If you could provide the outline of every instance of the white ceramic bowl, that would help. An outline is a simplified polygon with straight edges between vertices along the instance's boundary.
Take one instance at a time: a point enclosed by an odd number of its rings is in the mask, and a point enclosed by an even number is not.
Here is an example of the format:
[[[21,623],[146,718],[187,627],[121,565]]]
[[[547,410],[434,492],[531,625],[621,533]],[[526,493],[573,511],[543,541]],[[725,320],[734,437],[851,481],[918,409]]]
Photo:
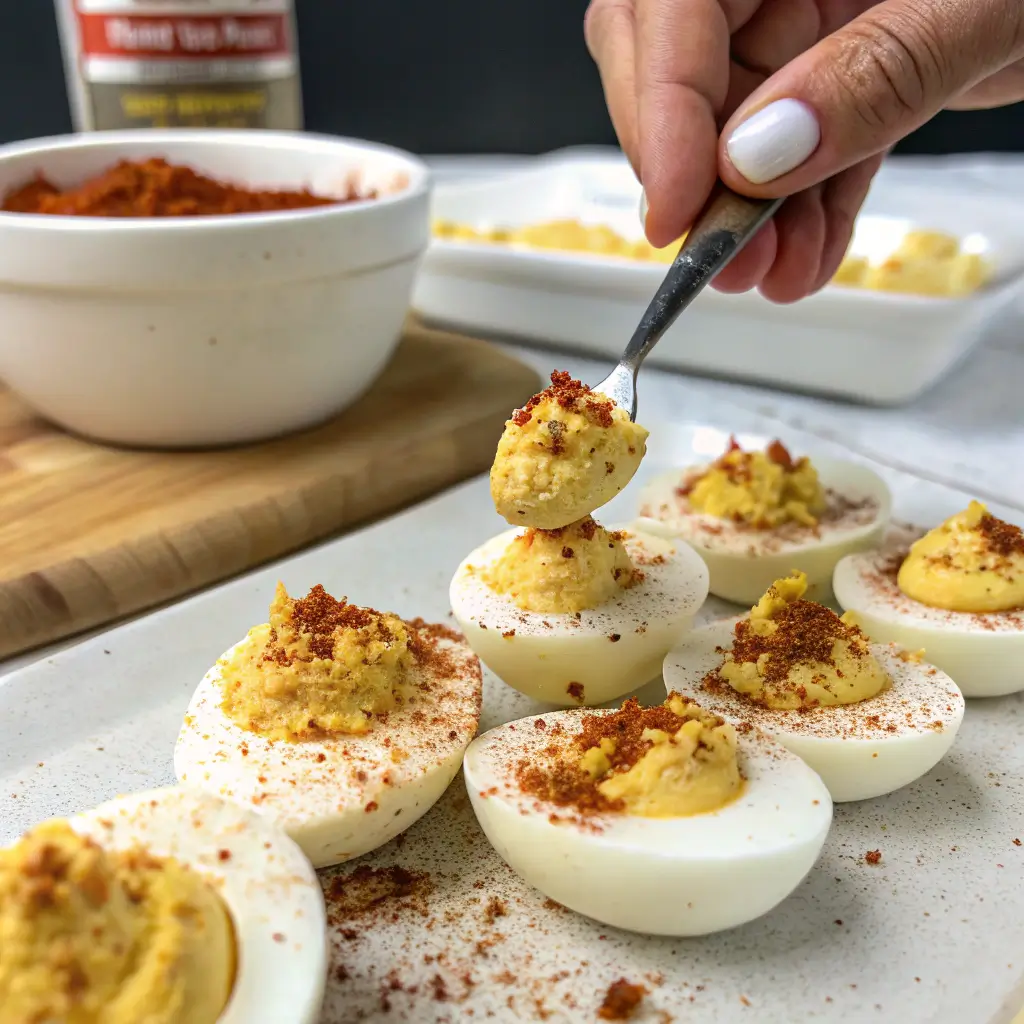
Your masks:
[[[64,188],[99,174],[120,160],[161,156],[224,180],[258,188],[307,188],[326,195],[376,188],[381,198],[333,206],[263,214],[188,218],[94,218],[0,213],[0,378],[45,416],[71,430],[103,441],[154,447],[208,446],[253,441],[315,424],[346,408],[375,380],[395,349],[409,305],[416,270],[429,238],[430,175],[424,163],[401,151],[359,141],[298,133],[204,130],[143,130],[60,137],[0,147],[0,196],[41,172]]]

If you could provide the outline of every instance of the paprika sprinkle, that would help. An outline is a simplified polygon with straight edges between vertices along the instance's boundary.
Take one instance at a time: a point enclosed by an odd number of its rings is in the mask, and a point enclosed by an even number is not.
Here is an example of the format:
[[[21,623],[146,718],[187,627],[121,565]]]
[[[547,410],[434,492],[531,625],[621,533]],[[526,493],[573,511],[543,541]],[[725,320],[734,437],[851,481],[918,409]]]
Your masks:
[[[535,409],[547,401],[553,401],[564,410],[580,412],[587,416],[595,425],[611,428],[613,420],[612,412],[614,403],[601,394],[593,397],[591,389],[565,371],[553,371],[550,377],[551,383],[548,388],[533,396],[524,406],[513,413],[512,421],[518,426],[525,426],[531,419]]]
[[[643,986],[631,983],[624,978],[620,978],[610,985],[598,1010],[598,1018],[602,1020],[620,1021],[632,1019],[646,995],[646,990]]]
[[[345,196],[327,198],[305,190],[253,190],[209,177],[183,165],[175,165],[162,158],[151,158],[141,161],[122,161],[102,174],[75,187],[63,191],[42,175],[5,195],[0,209],[5,212],[73,216],[114,217],[197,217],[284,211],[339,204],[378,197],[373,190],[362,194],[349,185]]]

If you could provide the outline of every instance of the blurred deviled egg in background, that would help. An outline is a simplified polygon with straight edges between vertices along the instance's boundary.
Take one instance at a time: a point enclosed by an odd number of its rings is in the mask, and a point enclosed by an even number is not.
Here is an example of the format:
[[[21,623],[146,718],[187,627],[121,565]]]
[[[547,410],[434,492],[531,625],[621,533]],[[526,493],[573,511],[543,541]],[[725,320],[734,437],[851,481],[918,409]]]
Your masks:
[[[911,543],[913,536],[896,531],[881,550],[845,557],[836,567],[834,581],[835,598],[843,608],[852,611],[873,639],[898,643],[910,649],[923,648],[929,660],[949,674],[967,697],[992,697],[1024,690],[1024,535],[1020,527],[991,515],[983,504],[976,502]]]
[[[768,732],[820,774],[835,801],[861,800],[889,793],[918,779],[938,763],[951,747],[964,714],[964,698],[952,679],[914,653],[894,645],[873,643],[855,623],[818,604],[805,600],[806,577],[801,573],[776,581],[747,616],[715,623],[690,633],[664,661],[665,685],[744,729],[755,728]]]
[[[175,748],[174,763],[178,780],[240,802],[274,819],[301,847],[316,867],[340,863],[375,849],[402,832],[433,806],[456,775],[466,747],[477,731],[482,699],[482,676],[478,659],[454,630],[337,600],[317,585],[304,598],[291,598],[279,583],[268,622],[255,627],[206,674],[192,698]]]
[[[641,491],[638,527],[683,539],[701,555],[710,570],[710,592],[719,598],[750,605],[778,578],[798,568],[807,575],[810,595],[818,599],[828,599],[834,567],[842,556],[878,545],[890,517],[891,499],[886,483],[873,471],[857,463],[821,458],[795,457],[777,440],[761,451],[745,451],[731,438],[727,449],[715,462],[660,474],[647,483]]]

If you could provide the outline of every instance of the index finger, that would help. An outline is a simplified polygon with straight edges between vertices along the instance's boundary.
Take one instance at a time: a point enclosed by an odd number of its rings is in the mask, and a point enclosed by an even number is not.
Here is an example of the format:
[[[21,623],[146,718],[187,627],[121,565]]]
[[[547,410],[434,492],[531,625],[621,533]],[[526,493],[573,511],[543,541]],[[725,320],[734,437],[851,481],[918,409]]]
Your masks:
[[[598,68],[608,110],[620,144],[638,177],[641,173],[637,133],[637,106],[634,63],[635,49],[635,21],[633,0],[591,0],[584,19],[584,33],[587,47]]]
[[[639,166],[649,208],[645,230],[652,245],[668,245],[688,228],[706,201],[717,178],[717,117],[725,101],[729,84],[729,54],[731,25],[720,0],[637,0],[635,69],[637,93]]]

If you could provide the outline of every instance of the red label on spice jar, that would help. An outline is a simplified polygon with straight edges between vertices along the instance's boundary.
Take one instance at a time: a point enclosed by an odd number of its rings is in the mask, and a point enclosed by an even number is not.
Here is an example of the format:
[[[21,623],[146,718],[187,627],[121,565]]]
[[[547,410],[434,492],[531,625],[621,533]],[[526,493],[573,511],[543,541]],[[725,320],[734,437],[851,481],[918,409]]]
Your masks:
[[[55,0],[76,131],[154,127],[219,127],[297,130],[302,128],[301,90],[293,0]]]
[[[178,14],[161,15],[124,13],[96,13],[77,11],[80,48],[83,57],[132,58],[153,58],[215,60],[235,58],[286,57],[291,53],[289,37],[289,17],[285,14],[184,15]]]

